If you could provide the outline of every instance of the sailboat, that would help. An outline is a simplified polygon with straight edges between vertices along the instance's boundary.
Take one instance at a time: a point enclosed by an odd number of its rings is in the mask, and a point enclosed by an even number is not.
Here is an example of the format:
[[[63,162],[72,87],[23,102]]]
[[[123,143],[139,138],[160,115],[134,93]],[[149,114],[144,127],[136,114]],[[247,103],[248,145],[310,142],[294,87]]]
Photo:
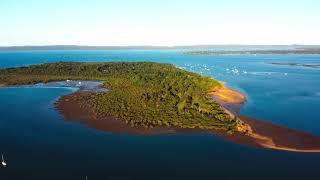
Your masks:
[[[2,155],[2,162],[1,162],[4,167],[7,165],[5,161],[4,160],[3,153]]]

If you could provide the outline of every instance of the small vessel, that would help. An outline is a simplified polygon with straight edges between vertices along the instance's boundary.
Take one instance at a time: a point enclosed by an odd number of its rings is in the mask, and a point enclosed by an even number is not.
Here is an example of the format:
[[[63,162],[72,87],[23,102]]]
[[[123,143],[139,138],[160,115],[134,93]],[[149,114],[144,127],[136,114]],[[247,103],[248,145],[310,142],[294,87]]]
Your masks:
[[[1,162],[4,167],[6,167],[7,164],[6,163],[4,160],[3,153],[2,156],[2,162]]]

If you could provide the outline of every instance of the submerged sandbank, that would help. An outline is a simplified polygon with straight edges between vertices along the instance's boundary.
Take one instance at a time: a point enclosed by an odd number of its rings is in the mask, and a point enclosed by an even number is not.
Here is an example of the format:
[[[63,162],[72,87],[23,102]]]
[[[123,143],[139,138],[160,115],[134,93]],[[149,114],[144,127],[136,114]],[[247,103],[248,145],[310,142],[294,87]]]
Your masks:
[[[262,120],[259,120],[240,114],[239,111],[246,100],[246,96],[229,88],[223,84],[221,87],[210,89],[209,93],[219,104],[225,108],[228,113],[232,113],[232,115],[238,117],[241,121],[249,126],[250,131],[245,135],[237,133],[233,135],[228,135],[222,134],[223,137],[237,143],[245,144],[249,145],[253,145],[266,148],[289,151],[300,152],[320,152],[320,137],[315,136],[311,134],[288,128],[279,126]]]

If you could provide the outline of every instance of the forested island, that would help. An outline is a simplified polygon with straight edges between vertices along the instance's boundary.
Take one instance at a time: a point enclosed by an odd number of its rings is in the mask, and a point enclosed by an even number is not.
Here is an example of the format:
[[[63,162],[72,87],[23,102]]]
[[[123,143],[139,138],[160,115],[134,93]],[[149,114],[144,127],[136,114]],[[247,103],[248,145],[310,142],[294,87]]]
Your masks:
[[[260,54],[264,55],[271,54],[320,54],[320,49],[316,48],[318,49],[309,48],[311,49],[301,49],[283,50],[245,50],[239,51],[241,50],[233,51],[191,51],[185,52],[185,54],[190,55],[231,55],[250,54]]]
[[[56,103],[56,107],[64,116],[66,120],[78,120],[85,123],[94,128],[112,132],[150,132],[163,133],[171,133],[191,131],[212,133],[236,143],[259,147],[298,152],[320,152],[320,138],[311,134],[275,125],[238,114],[233,107],[241,105],[245,100],[245,96],[227,87],[222,83],[208,77],[177,68],[173,65],[149,62],[111,62],[105,63],[60,62],[13,68],[0,69],[0,87],[64,81],[78,83],[86,81],[99,81],[103,83],[99,87],[108,91],[98,91],[94,90],[84,91],[80,90],[61,97]]]
[[[228,131],[230,134],[238,130],[241,123],[236,118],[232,117],[217,103],[208,95],[208,89],[215,87],[222,86],[219,82],[208,77],[203,76],[180,69],[170,64],[163,64],[147,62],[121,62],[99,63],[61,62],[49,64],[35,65],[24,67],[4,69],[0,70],[0,84],[5,85],[15,85],[44,83],[53,81],[76,80],[97,80],[105,82],[102,86],[110,90],[106,92],[78,93],[72,97],[83,101],[100,116],[111,116],[123,121],[132,126],[141,126],[147,128],[159,126],[186,128],[211,129]]]

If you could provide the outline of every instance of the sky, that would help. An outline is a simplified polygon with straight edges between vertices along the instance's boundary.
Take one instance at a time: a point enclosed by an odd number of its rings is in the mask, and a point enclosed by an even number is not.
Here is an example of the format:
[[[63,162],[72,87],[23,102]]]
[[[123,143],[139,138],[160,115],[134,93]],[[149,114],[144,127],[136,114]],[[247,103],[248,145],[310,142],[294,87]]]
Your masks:
[[[0,46],[37,45],[112,45],[116,46],[137,45],[159,45],[163,46],[186,45],[217,44],[244,44],[259,45],[320,44],[320,0],[314,0],[49,0],[0,0]]]

